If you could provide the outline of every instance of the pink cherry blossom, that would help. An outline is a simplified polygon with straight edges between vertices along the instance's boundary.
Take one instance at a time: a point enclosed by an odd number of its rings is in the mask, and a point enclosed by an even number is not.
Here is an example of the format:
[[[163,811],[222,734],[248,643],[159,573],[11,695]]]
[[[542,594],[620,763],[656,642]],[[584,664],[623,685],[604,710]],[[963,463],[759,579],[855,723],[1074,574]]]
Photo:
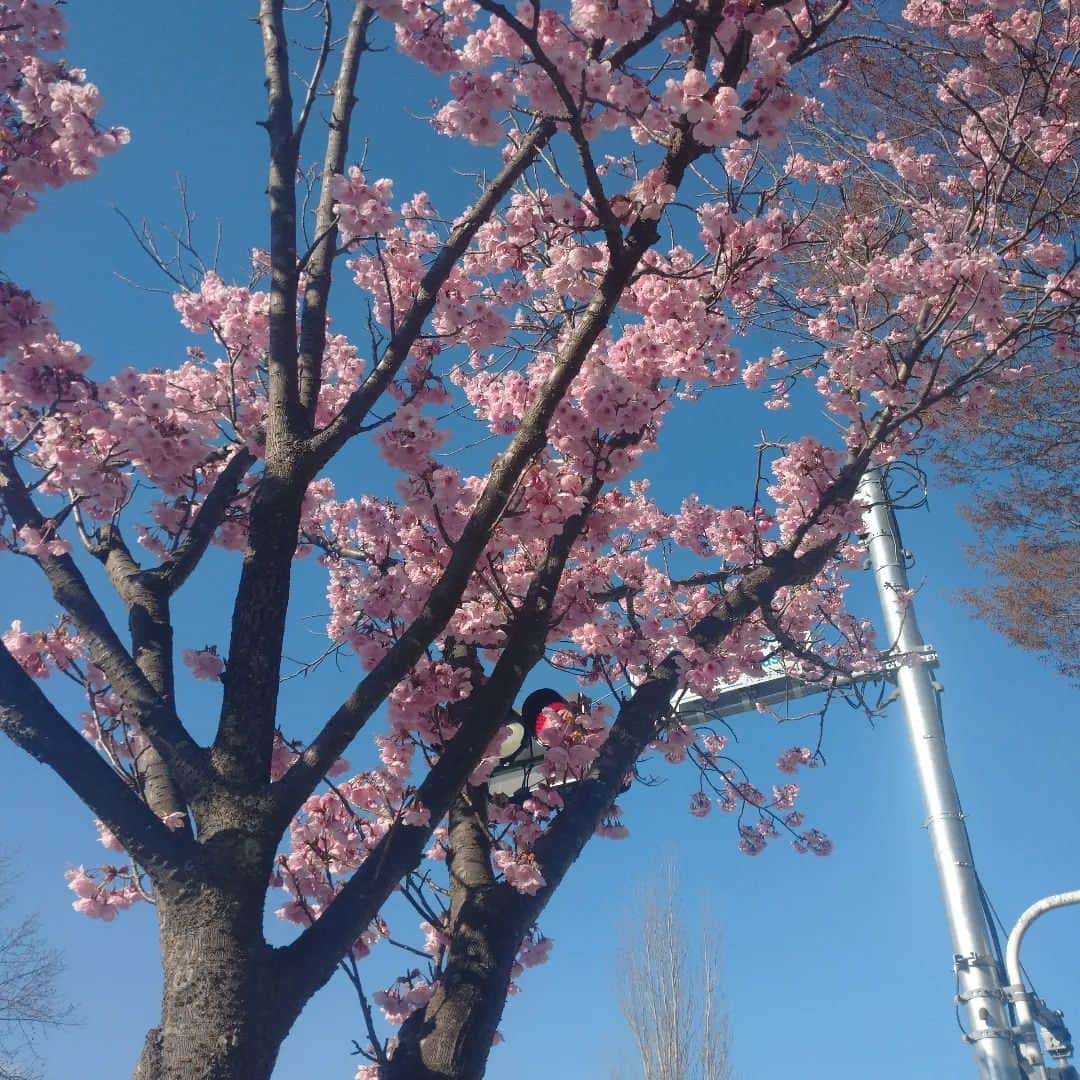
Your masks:
[[[505,850],[498,850],[493,857],[493,864],[504,876],[507,882],[519,892],[532,895],[545,885],[544,879],[538,868],[534,857],[525,851],[517,855]]]
[[[800,766],[807,766],[812,767],[815,760],[813,751],[805,747],[793,747],[783,753],[777,762],[777,769],[782,772],[792,774],[797,772]]]
[[[215,646],[207,646],[200,650],[182,649],[182,659],[196,679],[213,680],[219,679],[225,668],[224,661],[218,655]]]

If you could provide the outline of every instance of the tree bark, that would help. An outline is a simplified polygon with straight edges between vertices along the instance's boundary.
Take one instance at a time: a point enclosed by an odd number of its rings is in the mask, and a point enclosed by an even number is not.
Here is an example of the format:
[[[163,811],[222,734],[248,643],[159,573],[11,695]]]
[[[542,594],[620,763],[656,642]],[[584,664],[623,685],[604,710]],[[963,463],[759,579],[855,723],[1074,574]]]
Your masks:
[[[484,1075],[485,1067],[506,1000],[513,962],[520,942],[520,933],[513,941],[516,924],[508,926],[499,909],[500,888],[467,900],[451,944],[447,968],[429,1005],[413,1014],[400,1029],[398,1048],[384,1070],[386,1080],[477,1080]]]
[[[251,897],[206,887],[191,896],[157,899],[163,970],[162,1015],[160,1025],[148,1032],[133,1080],[269,1080],[280,1045],[296,1017],[282,1007],[275,952],[263,939],[261,906]]]
[[[509,910],[515,900],[505,885],[496,884],[490,862],[490,840],[487,832],[484,790],[471,788],[456,801],[449,814],[449,849],[448,866],[451,882],[450,947],[431,1002],[403,1023],[392,1058],[383,1070],[386,1080],[473,1080],[482,1076],[507,996],[513,964],[523,935],[518,921]]]

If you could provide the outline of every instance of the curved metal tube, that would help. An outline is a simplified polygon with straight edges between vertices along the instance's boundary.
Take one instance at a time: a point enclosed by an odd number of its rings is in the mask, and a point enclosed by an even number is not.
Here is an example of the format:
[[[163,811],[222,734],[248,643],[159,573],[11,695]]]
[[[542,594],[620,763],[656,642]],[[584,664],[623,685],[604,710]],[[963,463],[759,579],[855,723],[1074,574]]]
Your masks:
[[[1080,904],[1080,890],[1076,890],[1049,896],[1036,902],[1023,912],[1010,934],[1006,946],[1006,972],[1011,984],[1018,985],[1022,983],[1019,962],[1019,949],[1024,935],[1032,923],[1040,916],[1048,911],[1065,906]]]
[[[1024,935],[1035,920],[1050,910],[1080,903],[1080,890],[1048,896],[1038,901],[1024,911],[1010,933],[1006,947],[1005,962],[1007,979],[1016,993],[1014,1000],[1017,1018],[1021,1027],[1027,1030],[1021,1037],[1021,1052],[1031,1066],[1042,1065],[1042,1052],[1035,1029],[1034,1015],[1022,977],[1019,959],[1019,951]]]

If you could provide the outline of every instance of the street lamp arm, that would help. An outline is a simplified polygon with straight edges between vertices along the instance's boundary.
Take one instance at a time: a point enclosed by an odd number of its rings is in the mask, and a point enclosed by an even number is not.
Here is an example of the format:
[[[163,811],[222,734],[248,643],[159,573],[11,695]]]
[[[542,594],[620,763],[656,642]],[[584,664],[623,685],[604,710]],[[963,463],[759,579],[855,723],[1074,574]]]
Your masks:
[[[1080,889],[1049,896],[1038,901],[1026,909],[1022,914],[1009,935],[1006,948],[1006,973],[1011,985],[1022,985],[1021,971],[1019,961],[1019,950],[1023,937],[1033,922],[1048,911],[1065,906],[1080,904]]]
[[[1010,933],[1006,947],[1005,963],[1010,995],[1014,1001],[1019,1028],[1019,1048],[1022,1056],[1036,1075],[1045,1075],[1041,1046],[1035,1027],[1042,1028],[1044,1039],[1053,1056],[1061,1060],[1067,1059],[1072,1053],[1071,1041],[1060,1014],[1051,1013],[1039,999],[1024,986],[1019,958],[1019,952],[1023,937],[1033,922],[1044,913],[1057,908],[1080,903],[1080,890],[1050,895],[1038,901],[1025,910]],[[1054,1075],[1067,1075],[1055,1071]]]

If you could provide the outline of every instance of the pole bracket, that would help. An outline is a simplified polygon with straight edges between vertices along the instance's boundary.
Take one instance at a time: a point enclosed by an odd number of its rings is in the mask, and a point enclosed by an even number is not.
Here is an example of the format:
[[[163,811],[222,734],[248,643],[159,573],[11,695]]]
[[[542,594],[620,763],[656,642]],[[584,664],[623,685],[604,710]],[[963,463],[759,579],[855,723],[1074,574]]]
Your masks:
[[[973,952],[968,954],[954,954],[953,959],[955,972],[964,971],[974,968],[981,967],[997,970],[997,960],[992,956],[978,954]]]
[[[882,658],[879,670],[882,674],[891,675],[898,671],[901,667],[913,665],[920,665],[933,668],[939,664],[940,658],[936,649],[931,645],[924,644],[906,651],[893,651]]]

